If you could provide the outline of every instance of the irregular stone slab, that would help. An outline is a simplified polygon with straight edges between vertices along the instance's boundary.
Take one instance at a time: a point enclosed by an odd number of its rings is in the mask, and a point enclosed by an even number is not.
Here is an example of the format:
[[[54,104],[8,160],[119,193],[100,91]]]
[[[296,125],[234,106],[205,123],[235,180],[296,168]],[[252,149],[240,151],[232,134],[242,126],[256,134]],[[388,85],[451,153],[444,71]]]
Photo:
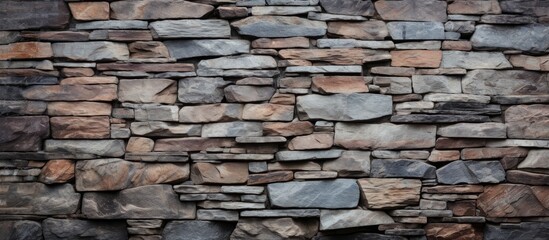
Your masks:
[[[307,16],[308,19],[322,21],[364,21],[368,19],[366,18],[361,16],[343,15],[337,14],[321,13],[313,12],[309,12]]]
[[[510,170],[506,172],[506,178],[507,182],[514,183],[532,185],[549,185],[549,175],[545,174],[528,172],[529,171]],[[538,172],[542,172],[544,171],[540,171]],[[545,171],[546,173],[549,171]],[[528,170],[531,171],[533,170]]]
[[[101,41],[95,42],[88,42],[82,43],[78,42],[66,43],[56,43],[52,44],[53,52],[53,56],[59,58],[65,58],[70,60],[79,61],[110,61],[125,60],[129,59],[129,52],[128,48],[126,44]]]
[[[518,166],[519,169],[525,169],[533,171],[538,171],[545,172],[549,173],[549,158],[546,156],[549,156],[549,150],[530,150],[527,156]]]
[[[191,137],[186,138],[173,138],[159,139],[155,142],[154,151],[162,152],[185,151],[200,151],[205,150],[208,148],[218,148],[231,147],[237,144],[234,139],[226,138],[209,138]]]
[[[501,14],[501,9],[497,0],[475,1],[477,0],[462,0],[458,1],[448,4],[448,14],[477,14],[479,15],[484,14]]]
[[[153,63],[149,64],[145,63],[97,63],[97,69],[101,71],[106,71],[110,70],[117,71],[131,71],[154,72],[194,72],[195,69],[193,64],[185,63],[161,63],[157,64]],[[192,74],[188,73],[172,73],[176,76],[183,76],[181,77],[193,76]],[[140,77],[149,76],[140,73],[135,76]],[[131,74],[127,76],[132,76]]]
[[[255,6],[251,8],[251,14],[254,15],[296,15],[305,14],[309,12],[321,12],[321,8],[317,6],[313,7],[314,6],[305,6],[301,7],[297,6]]]
[[[121,159],[94,159],[96,160],[78,161],[76,165],[76,187],[78,191],[101,191],[120,190],[140,186],[167,183],[181,182],[189,178],[189,166],[185,164],[159,163],[145,163],[125,161]]]
[[[278,135],[286,137],[293,136],[311,134],[314,129],[314,125],[308,121],[297,121],[288,123],[283,123],[269,122],[263,123],[263,130],[266,135]]]
[[[270,121],[292,121],[294,118],[294,107],[289,105],[274,104],[267,103],[263,104],[245,104],[242,114],[242,119],[247,120]]]
[[[431,92],[444,93],[461,93],[461,78],[455,76],[433,75],[412,75],[412,83],[413,89],[415,93],[427,93]]]
[[[437,170],[437,179],[439,183],[446,184],[458,184],[463,183],[467,184],[490,183],[498,183],[505,180],[505,171],[499,161],[463,161],[454,161]]]
[[[509,60],[510,60],[511,64],[515,67],[523,68],[528,70],[543,71],[549,71],[549,56],[540,56],[518,55],[512,55]]]
[[[178,114],[179,108],[176,106],[165,105],[155,104],[150,104],[136,105],[132,106],[128,104],[129,105],[123,104],[123,106],[134,108],[135,114],[135,120],[140,121],[178,121]]]
[[[275,69],[271,70],[257,70],[235,69],[226,69],[206,68],[199,68],[197,71],[198,76],[208,76],[217,77],[215,76],[224,77],[239,77],[237,78],[251,77],[270,78],[279,75],[280,71]]]
[[[48,1],[37,0],[29,1],[22,5],[20,1],[12,0],[8,0],[0,2],[0,9],[2,9],[0,16],[0,30],[23,30],[49,28],[63,28],[69,23],[70,15],[69,10],[65,2],[60,0]]]
[[[14,43],[7,45],[0,45],[0,60],[25,59],[32,59],[51,58],[53,55],[52,49],[50,43],[32,42],[22,42],[18,43]]]
[[[150,28],[154,37],[157,38],[167,39],[172,38],[229,38],[231,30],[228,21],[217,19],[208,19],[206,20],[170,20],[158,21],[150,23]]]
[[[196,106],[185,106],[180,110],[179,115],[179,121],[182,122],[198,123],[215,122],[221,122],[237,120],[241,120],[242,116],[243,106],[240,104],[228,104],[220,103],[218,104],[212,104]]]
[[[95,117],[52,117],[50,120],[51,125],[52,137],[58,139],[104,139],[110,137],[110,118],[107,116],[99,116]]]
[[[449,240],[452,239],[463,239],[482,240],[483,236],[482,232],[477,228],[473,227],[472,224],[448,223],[430,223],[425,226],[426,237],[427,235],[431,239]]]
[[[391,22],[387,24],[387,27],[390,35],[393,40],[434,40],[445,39],[444,28],[443,24],[439,22]]]
[[[50,186],[40,183],[11,183],[7,184],[0,184],[0,197],[4,200],[0,206],[0,214],[26,214],[47,215],[72,214],[76,212],[78,208],[80,200],[80,194],[76,192],[71,184],[65,184]]]
[[[332,14],[352,15],[363,16],[369,17],[375,15],[375,10],[374,6],[370,0],[320,0],[320,4],[325,11]]]
[[[516,24],[520,25],[525,24],[529,24],[536,23],[536,17],[507,14],[499,14],[497,15],[483,15],[480,20],[481,23],[492,24],[510,24],[508,25]]]
[[[471,39],[474,49],[514,49],[529,52],[540,53],[546,51],[549,47],[549,41],[546,37],[549,33],[549,27],[541,24],[528,24],[530,25],[508,26],[486,25],[480,25],[476,27],[476,30]]]
[[[490,121],[490,117],[486,116],[476,115],[444,115],[438,114],[434,115],[428,114],[411,114],[407,115],[395,115],[391,117],[391,122],[394,123],[457,123],[462,122],[481,123]]]
[[[0,132],[2,133],[0,136],[0,151],[37,151],[41,149],[43,140],[49,136],[50,130],[49,118],[46,116],[25,116],[23,117],[0,117]]]
[[[292,171],[273,171],[275,172],[270,172],[258,174],[253,174],[249,175],[248,181],[247,184],[250,185],[262,185],[270,183],[281,182],[285,182],[290,181],[294,179],[294,175]]]
[[[318,221],[316,220],[285,218],[241,218],[238,222],[234,232],[231,234],[230,239],[270,239],[274,240],[293,239],[310,239],[318,232]]]
[[[110,221],[106,222],[75,219],[65,219],[47,218],[42,223],[43,230],[45,239],[57,239],[61,240],[80,239],[90,238],[107,239],[128,239],[128,234],[126,228],[126,223],[123,221]]]
[[[335,130],[335,145],[350,149],[405,149],[432,148],[435,144],[436,127],[431,125],[418,126],[418,125],[393,124],[389,123],[375,124],[343,123],[336,123]],[[377,131],[382,128],[384,131]]]
[[[358,22],[328,22],[328,33],[337,36],[345,38],[357,39],[370,40],[383,40],[389,33],[386,25],[383,21],[373,20],[368,21]]]
[[[471,94],[454,94],[434,93],[430,93],[425,95],[423,99],[424,101],[441,102],[458,102],[479,103],[489,103],[491,97],[489,96],[482,96]]]
[[[201,126],[192,124],[191,125],[183,124],[169,123],[157,121],[151,121],[147,122],[132,122],[130,126],[132,133],[136,135],[149,136],[199,136],[201,133]],[[177,112],[175,112],[175,113],[177,117]]]
[[[324,149],[330,149],[333,145],[333,133],[317,133],[303,136],[298,136],[292,139],[288,144],[288,150],[301,150]]]
[[[218,123],[205,124],[202,129],[202,137],[228,137],[251,136],[262,136],[262,124],[259,122],[240,122],[236,122]]]
[[[366,151],[343,151],[340,157],[334,160],[329,161],[325,161],[322,166],[322,170],[331,171],[337,171],[339,177],[365,177],[369,176],[370,172],[370,152]]]
[[[182,59],[198,57],[213,56],[219,56],[232,55],[242,53],[249,53],[250,47],[250,42],[246,40],[235,40],[204,39],[200,40],[173,40],[165,41],[164,43],[168,49],[171,57],[173,58]]]
[[[340,93],[347,93],[368,92],[368,87],[365,83],[364,78],[360,76],[316,76],[312,78],[312,90],[323,94]]]
[[[69,160],[49,160],[44,166],[41,170],[39,177],[39,181],[46,184],[63,183],[67,182],[73,179],[75,174],[75,165],[73,161]]]
[[[442,60],[442,51],[430,50],[401,50],[397,51],[392,51],[391,53],[392,59],[391,66],[402,67],[415,67],[434,68],[438,68]]]
[[[477,69],[503,69],[512,68],[512,66],[502,53],[484,52],[475,52],[453,51],[443,51],[441,67],[446,68],[454,68]]]
[[[393,219],[388,215],[384,212],[380,211],[373,211],[364,209],[353,209],[349,210],[321,210],[320,221],[320,230],[329,230],[350,228],[372,226],[386,224],[390,224],[394,223]]]
[[[528,217],[545,216],[549,214],[549,209],[545,203],[548,201],[549,195],[549,186],[532,186],[516,184],[498,184],[500,185],[486,186],[484,192],[480,194],[477,200],[477,205],[483,216],[490,217]]]
[[[239,34],[257,37],[265,37],[269,38],[282,37],[297,37],[301,36],[306,37],[319,37],[325,35],[327,27],[326,23],[319,21],[312,21],[304,18],[284,16],[252,16],[231,23],[231,26],[236,28],[236,29]]]
[[[16,101],[2,100],[0,103],[0,115],[36,115],[43,114],[46,110],[48,104],[44,102],[38,101]],[[0,95],[4,93],[0,90]]]
[[[337,179],[335,180],[307,181],[301,182],[272,183],[268,185],[268,194],[272,207],[289,208],[353,208],[357,206],[359,198],[359,190],[355,180],[351,179]]]
[[[461,154],[461,158],[465,160],[474,159],[486,159],[511,158],[525,158],[528,154],[528,149],[517,147],[509,147],[507,148],[466,148],[462,150]]]
[[[223,88],[230,83],[222,79],[224,78],[212,78],[197,77],[193,78],[186,78],[179,80],[178,97],[179,101],[186,103],[214,103],[221,102],[223,95]]]
[[[549,126],[547,120],[549,116],[549,105],[533,104],[535,105],[518,105],[509,107],[505,112],[505,120],[507,128],[507,133],[510,138],[541,139],[549,139],[549,130],[546,128]]]
[[[201,209],[197,210],[197,220],[218,221],[234,222],[238,221],[239,217],[239,212],[237,211],[226,210],[208,209]]]
[[[316,44],[318,48],[360,48],[383,49],[393,49],[396,45],[391,41],[370,41],[366,40],[344,39],[318,39]]]
[[[295,161],[308,160],[327,159],[331,159],[340,157],[342,153],[342,150],[332,149],[334,150],[328,150],[306,151],[280,151],[276,153],[276,157],[278,161]]]
[[[279,51],[279,56],[285,59],[296,59],[312,61],[317,61],[340,65],[353,64],[361,64],[368,61],[390,60],[389,52],[377,50],[353,49],[345,49],[339,48],[337,49],[284,49]]]
[[[235,223],[221,222],[208,221],[190,220],[184,221],[171,221],[167,223],[162,232],[162,238],[168,240],[191,239],[203,240],[214,239],[228,239],[235,227]]]
[[[203,4],[179,0],[132,0],[130,1],[119,1],[111,4],[111,17],[114,19],[147,19],[145,20],[154,19],[188,18],[200,18],[212,11],[214,7],[210,5]]]
[[[388,177],[415,178],[436,178],[435,172],[437,168],[420,160],[394,159],[374,159],[371,163],[371,177],[383,178]]]
[[[78,30],[86,30],[107,29],[118,29],[122,30],[133,29],[147,29],[148,25],[148,21],[130,20],[108,20],[104,21],[81,22],[75,24],[75,28]]]
[[[343,66],[340,65],[336,66],[294,66],[288,67],[286,68],[286,72],[292,73],[296,72],[315,73],[361,73],[362,71],[362,67],[357,65],[353,65]]]
[[[444,137],[453,137],[474,138],[507,138],[506,129],[506,125],[502,123],[460,123],[438,128],[437,134]]]
[[[191,178],[194,184],[233,184],[246,183],[248,176],[248,163],[237,163],[233,162],[218,164],[206,163],[201,162],[193,164],[191,171]]]
[[[274,93],[275,93],[275,89],[272,87],[242,86],[244,85],[232,85],[225,88],[224,91],[226,98],[228,102],[252,102],[265,101],[270,100]]]
[[[240,55],[236,56],[221,57],[213,59],[201,60],[198,65],[198,68],[202,68],[227,69],[257,69],[272,68],[276,68],[277,66],[276,60],[272,56],[250,55]]]
[[[76,20],[80,20],[84,21],[89,20],[109,20],[109,2],[73,2],[68,4],[72,15]]]
[[[362,196],[365,200],[365,205],[370,209],[382,209],[400,207],[404,207],[410,205],[418,205],[420,197],[421,180],[412,179],[390,178],[365,178],[357,180],[360,187]]]
[[[177,98],[177,83],[175,80],[165,79],[125,79],[119,81],[118,96],[118,100],[121,102],[150,103],[159,103],[174,104]]]
[[[320,210],[316,209],[278,209],[276,210],[254,210],[242,211],[241,214],[242,217],[259,217],[263,218],[276,217],[284,217],[299,218],[320,217]]]
[[[446,11],[447,5],[445,1],[430,0],[424,1],[405,0],[401,1],[391,1],[384,0],[375,2],[375,8],[383,20],[419,21],[440,22],[447,22],[447,16]]]
[[[392,114],[392,100],[390,96],[364,93],[364,94],[352,93],[354,94],[337,94],[325,96],[323,95],[309,95],[297,97],[297,106],[298,116],[300,120],[307,120],[312,119],[342,121],[358,121],[378,118]]]
[[[515,224],[510,224],[510,226],[502,225],[497,225],[487,224],[484,229],[484,239],[489,240],[501,240],[524,239],[540,239],[549,238],[549,225],[545,222],[522,222]],[[522,4],[525,4],[521,1],[516,1]],[[504,1],[501,3],[505,3],[509,1]]]
[[[0,234],[8,239],[15,239],[36,240],[43,240],[42,233],[42,228],[40,223],[33,221],[23,220],[21,221],[0,221]]]
[[[252,42],[252,48],[272,49],[295,48],[309,48],[310,44],[309,39],[305,37],[292,37],[288,38],[274,38],[276,39],[268,38],[260,38],[253,41]]]
[[[52,152],[66,152],[76,154],[88,154],[106,157],[119,157],[124,155],[125,151],[125,144],[123,140],[45,140],[45,151]]]

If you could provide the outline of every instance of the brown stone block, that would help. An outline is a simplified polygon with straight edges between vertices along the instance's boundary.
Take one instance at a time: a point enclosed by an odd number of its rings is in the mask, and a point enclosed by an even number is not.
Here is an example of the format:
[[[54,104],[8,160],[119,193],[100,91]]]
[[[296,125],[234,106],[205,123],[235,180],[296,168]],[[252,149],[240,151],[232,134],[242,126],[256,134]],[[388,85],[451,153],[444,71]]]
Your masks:
[[[248,179],[248,163],[235,163],[231,162],[227,163],[216,164],[210,163],[201,162],[193,164],[191,171],[191,179],[194,184],[238,184],[245,183]]]
[[[52,48],[50,43],[34,42],[22,42],[18,43],[14,43],[7,45],[0,45],[0,60],[21,59],[31,59],[52,58],[53,54]]]
[[[102,139],[110,137],[110,122],[108,116],[102,116],[100,117],[53,117],[50,119],[53,138],[60,139]]]
[[[77,20],[109,20],[109,2],[72,2],[68,4],[73,17]]]
[[[439,68],[442,58],[442,51],[432,50],[401,50],[397,51],[391,51],[391,55],[392,59],[391,66],[404,67],[414,67],[435,68]]]
[[[260,174],[253,174],[249,175],[248,180],[248,185],[259,185],[277,182],[282,182],[291,181],[294,177],[293,172],[291,171],[274,171],[276,172],[272,172]]]

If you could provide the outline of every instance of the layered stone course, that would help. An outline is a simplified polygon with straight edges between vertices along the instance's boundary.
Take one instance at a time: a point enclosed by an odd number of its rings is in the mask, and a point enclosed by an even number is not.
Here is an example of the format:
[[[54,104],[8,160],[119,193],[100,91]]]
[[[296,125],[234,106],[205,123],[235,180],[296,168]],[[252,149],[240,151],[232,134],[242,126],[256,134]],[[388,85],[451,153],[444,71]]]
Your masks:
[[[0,239],[18,240],[89,239],[131,240],[294,239],[456,240],[549,239],[549,0],[117,0],[1,0],[0,5]]]

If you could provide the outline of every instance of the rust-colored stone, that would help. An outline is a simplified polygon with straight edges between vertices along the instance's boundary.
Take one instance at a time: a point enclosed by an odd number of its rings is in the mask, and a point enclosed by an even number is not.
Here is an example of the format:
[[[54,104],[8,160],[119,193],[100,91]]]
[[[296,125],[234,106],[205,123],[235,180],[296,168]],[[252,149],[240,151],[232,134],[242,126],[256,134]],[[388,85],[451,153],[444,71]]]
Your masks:
[[[483,234],[482,230],[474,227],[470,224],[452,223],[430,223],[425,226],[425,230],[426,234],[428,240],[483,240]]]
[[[439,67],[442,59],[442,51],[434,50],[401,50],[397,51],[391,51],[392,61],[390,66],[414,67],[437,68]]]
[[[473,159],[494,159],[506,157],[526,157],[528,154],[528,149],[517,147],[509,147],[507,148],[467,148],[462,150],[461,155],[462,159],[466,160]]]
[[[265,135],[276,135],[288,137],[289,136],[294,136],[310,134],[313,132],[314,126],[311,122],[305,121],[295,121],[297,122],[283,123],[267,122],[263,123],[263,131]]]
[[[238,184],[245,183],[248,179],[248,163],[238,163],[232,162],[217,164],[200,162],[193,164],[191,171],[191,179],[194,184]]]
[[[97,69],[101,71],[133,71],[156,72],[191,72],[195,70],[194,65],[186,63],[177,63],[155,64],[145,64],[123,63],[102,63],[97,65]]]
[[[35,86],[25,89],[22,94],[24,98],[31,100],[60,101],[111,101],[117,98],[117,85],[111,84],[105,85],[63,85],[41,86]]]
[[[105,115],[107,116],[111,115],[112,107],[111,103],[91,102],[50,102],[47,107],[48,115],[53,116],[101,116]]]
[[[139,152],[150,152],[153,150],[154,146],[154,140],[150,139],[151,138],[139,137],[131,137],[128,141],[127,147],[126,148],[126,152],[132,153]]]
[[[365,207],[372,209],[380,209],[400,207],[411,205],[418,205],[420,197],[421,180],[414,179],[388,178],[366,178],[358,180],[364,201]]]
[[[297,59],[320,62],[324,62],[332,64],[343,65],[359,65],[365,62],[365,59],[370,58],[390,59],[387,51],[370,50],[362,49],[285,49],[279,51],[279,56],[285,59]]]
[[[433,162],[444,162],[458,160],[460,159],[460,151],[456,150],[433,150],[430,155],[428,159],[428,161]]]
[[[34,59],[49,58],[53,56],[52,48],[50,43],[34,42],[22,42],[18,43],[14,43],[7,45],[0,45],[0,60],[23,59]]]
[[[312,90],[322,93],[347,93],[364,92],[368,92],[368,87],[365,82],[363,77],[359,76],[317,76],[312,78]]]
[[[73,179],[75,175],[75,165],[73,161],[69,160],[50,160],[43,167],[39,176],[39,181],[48,184],[60,183],[64,183],[69,181]]]
[[[68,4],[73,17],[77,20],[109,20],[109,2],[72,2]]]
[[[293,37],[289,38],[278,38],[274,39],[268,38],[260,38],[253,41],[252,42],[252,48],[276,49],[285,48],[309,48],[310,44],[308,38],[302,37]]]
[[[484,192],[480,194],[477,203],[482,215],[488,217],[534,217],[549,216],[549,210],[549,186],[532,186],[516,184],[498,184],[500,185],[486,186]]]
[[[388,34],[388,30],[385,23],[382,21],[374,20],[369,21],[357,22],[328,22],[328,34],[339,36],[345,38],[359,39],[370,40],[383,40]]]
[[[502,11],[499,4],[498,0],[458,0],[453,2],[448,5],[448,14],[480,14],[478,15],[485,14],[501,14]]]
[[[259,185],[277,182],[283,182],[290,181],[294,178],[293,173],[292,171],[273,171],[275,172],[271,172],[259,174],[253,174],[249,175],[248,180],[248,185]]]
[[[333,146],[334,138],[334,133],[315,133],[313,134],[301,136],[298,136],[292,139],[288,144],[288,149],[293,150],[300,150],[323,149],[328,149]]]
[[[475,216],[477,211],[476,208],[476,200],[459,200],[461,201],[448,202],[447,204],[447,208],[452,211],[454,216]]]
[[[436,150],[437,149],[455,149],[466,148],[483,147],[487,144],[485,139],[471,139],[449,138],[439,137],[441,138],[437,138],[435,145]]]
[[[99,76],[95,76],[97,77],[74,77],[66,78],[60,81],[59,85],[84,85],[103,84],[117,84],[119,80],[115,77]]]
[[[60,139],[101,139],[110,137],[110,122],[108,116],[101,116],[99,117],[53,117],[50,119],[53,138]]]

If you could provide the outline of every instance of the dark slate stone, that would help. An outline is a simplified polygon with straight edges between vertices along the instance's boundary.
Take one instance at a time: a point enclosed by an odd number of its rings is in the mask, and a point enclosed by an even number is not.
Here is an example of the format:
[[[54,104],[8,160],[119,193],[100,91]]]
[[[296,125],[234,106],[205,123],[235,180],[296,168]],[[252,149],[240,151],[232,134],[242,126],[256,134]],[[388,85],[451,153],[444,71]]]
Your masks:
[[[359,189],[355,179],[338,179],[336,180],[310,181],[298,182],[273,183],[268,185],[268,195],[272,206],[282,208],[353,208],[357,206],[359,198]]]
[[[549,239],[549,222],[523,222],[518,224],[511,224],[497,225],[487,224],[484,229],[484,240],[517,240],[521,239],[538,240],[542,240]]]
[[[530,25],[508,26],[484,25],[478,25],[471,39],[472,44],[474,49],[511,49],[520,50],[528,52],[541,53],[546,51],[549,47],[549,26],[541,24],[528,24]]]
[[[467,184],[490,183],[498,183],[505,180],[505,171],[499,161],[463,161],[459,160],[450,163],[440,168],[436,172],[438,182],[444,184],[458,184],[463,183]]]
[[[23,96],[22,95],[23,88],[19,87],[11,86],[0,86],[0,100],[24,100]]]
[[[228,239],[235,228],[236,223],[230,222],[206,221],[194,220],[187,221],[172,221],[167,224],[164,229],[162,234],[164,240],[185,240],[189,239],[198,240],[218,240]]]
[[[39,222],[31,221],[24,220],[22,221],[0,221],[0,238],[8,240],[42,240],[42,228]]]
[[[374,159],[371,163],[371,170],[370,177],[393,177],[416,178],[435,178],[436,167],[435,167],[420,160],[393,159],[392,159]]]
[[[436,40],[445,39],[444,29],[444,25],[439,22],[391,22],[386,25],[393,40]]]
[[[168,49],[172,58],[182,59],[189,58],[209,56],[219,56],[232,55],[242,53],[249,53],[250,47],[250,42],[246,40],[240,40],[202,39],[200,40],[173,40],[165,41],[164,43]]]
[[[466,111],[470,111],[471,113],[484,114],[501,114],[501,106],[496,104],[489,104],[470,102],[440,102],[435,104],[434,109],[439,110],[445,110]]]
[[[37,151],[41,149],[43,139],[48,138],[50,130],[49,121],[49,117],[45,116],[26,116],[24,117],[0,117],[0,151]]]
[[[24,86],[31,85],[49,85],[58,84],[58,78],[49,76],[7,76],[5,77],[0,77],[0,84],[3,85],[26,85]]]
[[[125,221],[97,221],[73,219],[62,219],[48,218],[42,222],[43,231],[45,240],[83,240],[87,239],[106,240],[124,240],[128,239],[128,234],[126,228],[127,227]]]
[[[15,159],[22,160],[31,160],[42,161],[58,159],[95,159],[99,157],[92,154],[88,154],[76,153],[76,154],[64,152],[53,153],[51,152],[0,152],[0,160],[11,160]]]
[[[2,199],[2,203],[0,206],[0,214],[26,214],[45,215],[68,214],[74,214],[78,208],[80,200],[80,194],[75,192],[74,187],[70,184],[66,184],[49,186],[41,183],[32,182],[34,183],[18,183],[0,184],[0,199]]]
[[[397,236],[386,235],[374,233],[355,233],[351,234],[343,235],[338,235],[318,236],[313,238],[313,240],[406,240],[406,238],[405,237]]]
[[[0,101],[0,116],[9,115],[37,115],[42,114],[46,111],[47,107],[47,103],[38,101]]]
[[[535,17],[507,14],[502,14],[500,15],[483,15],[480,20],[481,23],[492,24],[528,24],[537,22]]]
[[[407,115],[395,115],[391,117],[391,122],[396,123],[447,123],[470,122],[487,122],[491,120],[488,116],[474,115],[443,115],[437,114],[439,115],[419,114],[411,114]]]
[[[540,16],[549,16],[549,2],[546,0],[500,0],[500,6],[503,13],[509,13],[525,15]]]
[[[64,0],[28,0],[24,1],[12,0],[4,0],[0,2],[0,30],[23,30],[49,28],[61,28],[68,24],[70,16],[70,14],[67,6]]]
[[[334,14],[349,15],[372,16],[375,14],[375,8],[371,0],[320,0],[320,3],[324,10],[328,13]]]

